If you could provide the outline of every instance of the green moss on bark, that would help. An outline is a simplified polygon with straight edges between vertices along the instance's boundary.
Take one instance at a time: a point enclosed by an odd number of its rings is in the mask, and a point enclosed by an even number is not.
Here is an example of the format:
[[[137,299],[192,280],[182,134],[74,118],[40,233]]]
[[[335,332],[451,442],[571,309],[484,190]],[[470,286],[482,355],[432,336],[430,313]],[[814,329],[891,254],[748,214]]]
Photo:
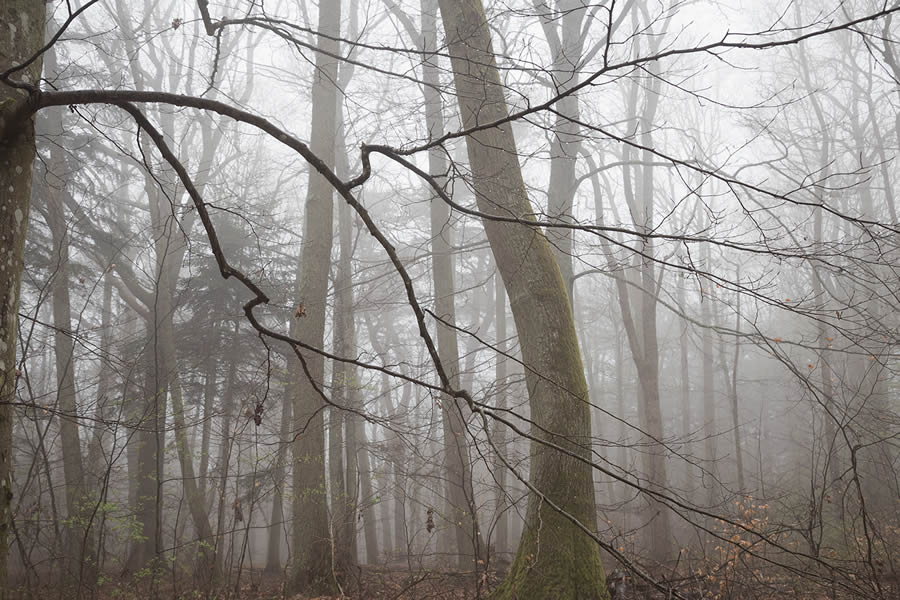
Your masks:
[[[505,580],[490,596],[490,600],[609,600],[604,573],[597,544],[567,519],[545,504],[541,510],[538,529],[525,530],[515,559]]]

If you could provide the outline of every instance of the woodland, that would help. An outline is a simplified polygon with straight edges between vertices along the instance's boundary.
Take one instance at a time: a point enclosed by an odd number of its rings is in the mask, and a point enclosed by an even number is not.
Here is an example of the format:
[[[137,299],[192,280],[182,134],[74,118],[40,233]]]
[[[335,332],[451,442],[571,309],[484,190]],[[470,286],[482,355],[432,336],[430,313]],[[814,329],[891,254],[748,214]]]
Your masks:
[[[821,600],[900,599],[900,0],[1,0],[0,5],[0,599],[153,599]]]

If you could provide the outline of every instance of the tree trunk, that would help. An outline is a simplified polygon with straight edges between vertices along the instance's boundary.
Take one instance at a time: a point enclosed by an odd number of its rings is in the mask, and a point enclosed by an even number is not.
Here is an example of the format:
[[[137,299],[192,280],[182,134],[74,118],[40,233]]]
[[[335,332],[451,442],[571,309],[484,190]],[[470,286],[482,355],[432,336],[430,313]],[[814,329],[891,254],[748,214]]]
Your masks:
[[[275,466],[273,472],[273,502],[268,541],[266,565],[265,570],[270,573],[278,573],[282,570],[281,553],[281,536],[285,521],[283,505],[285,478],[285,462],[288,448],[290,443],[291,413],[291,403],[289,394],[286,394],[282,402],[282,406],[279,444],[276,456]]]
[[[494,477],[498,486],[495,501],[496,528],[495,549],[497,553],[505,553],[509,551],[509,521],[506,484],[507,474],[506,462],[508,454],[506,447],[506,425],[497,421],[493,433],[493,442],[496,449],[494,464]],[[506,294],[500,274],[495,274],[495,311],[497,355],[495,373],[495,404],[497,411],[503,413],[507,407],[507,360],[505,355],[508,351],[506,317]]]
[[[329,424],[329,459],[332,499],[332,532],[334,539],[334,571],[339,577],[346,576],[357,562],[355,526],[357,493],[356,486],[357,466],[353,419],[356,406],[354,388],[357,384],[355,367],[345,362],[335,361],[332,368],[332,401],[341,408],[330,407],[330,418],[335,421]],[[352,277],[353,229],[350,206],[342,201],[337,207],[339,227],[339,256],[334,285],[335,293],[333,324],[334,353],[339,356],[356,357]],[[336,107],[337,133],[335,143],[335,171],[340,178],[348,178],[349,170],[345,140],[345,127],[342,103],[339,98]],[[345,89],[353,73],[352,65],[345,63],[341,65],[339,83],[341,90]],[[350,9],[350,37],[357,35],[355,2]]]
[[[712,333],[713,321],[711,304],[714,298],[710,287],[716,284],[708,280],[703,280],[701,291],[701,318],[703,322],[702,343],[703,365],[703,417],[704,425],[703,429],[704,439],[704,486],[707,490],[706,502],[708,507],[712,507],[715,503],[718,478],[716,439],[717,432],[716,417],[716,404],[714,384],[714,363]],[[711,269],[708,246],[705,250],[706,258],[706,268]]]
[[[692,434],[690,376],[689,335],[690,330],[687,319],[682,319],[679,341],[680,359],[680,370],[681,430],[682,441],[681,450],[684,458],[683,490],[688,500],[692,498],[691,491],[694,485],[693,472],[693,467],[691,463],[692,451],[692,445],[690,441]],[[684,286],[678,283],[677,292],[677,299],[678,305],[682,311],[687,311],[684,295]]]
[[[481,542],[474,513],[471,467],[465,435],[465,421],[462,407],[451,397],[445,394],[441,398],[445,464],[448,492],[448,514],[444,516],[452,523],[455,536],[455,549],[460,569],[471,570],[480,553]],[[432,251],[432,273],[435,296],[435,314],[443,321],[437,323],[437,337],[439,357],[453,387],[459,388],[459,351],[456,331],[454,269],[454,261],[452,251],[453,231],[449,206],[437,197],[432,197],[430,208]],[[431,139],[444,135],[443,117],[441,110],[439,71],[435,57],[424,62],[423,67],[426,123]],[[422,0],[422,33],[425,52],[437,52],[437,3],[433,0]],[[439,148],[431,148],[428,153],[429,173],[443,185],[448,168],[446,154]]]
[[[535,438],[561,446],[566,452],[553,449],[538,441],[531,443],[530,483],[544,498],[532,493],[529,498],[527,524],[514,562],[504,583],[495,591],[495,598],[607,598],[607,594],[598,545],[568,518],[549,505],[548,500],[591,532],[597,530],[592,472],[590,465],[578,459],[590,460],[591,429],[587,387],[565,283],[547,239],[538,228],[520,223],[504,223],[484,218],[484,227],[509,297],[522,349]],[[465,128],[502,119],[508,115],[502,85],[481,0],[439,0],[451,58],[462,121]],[[534,212],[525,189],[510,124],[475,132],[466,139],[477,204],[484,214],[528,220]]]
[[[720,340],[719,346],[721,367],[723,372],[723,380],[729,384],[729,397],[734,441],[738,494],[744,494],[746,490],[744,471],[739,409],[739,399],[737,379],[739,370],[741,339],[740,335],[741,315],[741,295],[738,291],[736,304],[735,323],[735,330],[737,334],[735,338],[735,345],[731,373],[728,372],[728,363],[725,356],[724,340]],[[740,281],[740,268],[738,267],[735,278],[736,283]]]
[[[98,371],[98,378],[95,413],[95,421],[89,445],[87,463],[86,467],[90,475],[89,485],[94,485],[103,488],[106,484],[106,477],[107,465],[105,461],[104,435],[106,411],[112,385],[111,379],[112,371],[107,358],[111,354],[113,333],[111,325],[112,319],[112,276],[106,272],[103,276],[103,296],[101,314],[101,331],[100,352],[101,360]]]
[[[200,492],[195,475],[192,452],[188,440],[180,382],[177,372],[172,368],[167,371],[173,375],[169,386],[172,402],[177,454],[182,475],[182,483],[199,544],[198,549],[197,580],[202,589],[207,589],[217,580],[215,546],[205,498]],[[168,362],[174,360],[174,345],[173,332],[166,331],[164,351]]]
[[[550,220],[561,223],[573,224],[573,203],[575,194],[576,162],[582,144],[577,123],[580,117],[578,93],[569,93],[555,105],[556,114],[550,151],[550,175],[548,189],[548,209]],[[582,0],[559,0],[555,3],[553,16],[562,15],[558,18],[541,17],[541,22],[550,50],[552,62],[551,74],[555,87],[552,92],[558,94],[568,91],[579,83],[578,69],[585,37],[582,31],[582,24],[588,9]],[[574,284],[572,258],[573,254],[573,230],[565,228],[548,228],[547,234],[562,274],[571,303],[574,307],[573,289]]]
[[[208,486],[211,429],[214,410],[214,404],[217,388],[217,358],[211,351],[205,360],[204,400],[203,405],[203,417],[201,437],[201,449],[199,471],[199,482],[200,494],[206,502]],[[218,322],[212,327],[219,328]]]
[[[226,367],[227,376],[224,386],[222,413],[222,437],[219,448],[219,455],[217,467],[219,480],[216,537],[216,546],[217,572],[224,573],[224,564],[226,549],[224,542],[226,530],[225,525],[227,506],[228,477],[233,440],[232,427],[236,382],[236,375],[239,355],[235,352],[230,358]],[[234,322],[230,348],[236,349],[238,344],[241,320]]]
[[[135,495],[132,509],[141,528],[139,537],[135,539],[126,564],[126,569],[133,574],[144,568],[156,558],[162,547],[161,528],[161,504],[162,468],[161,459],[164,446],[164,420],[167,391],[163,385],[162,368],[159,358],[156,329],[148,323],[147,340],[147,349],[143,358],[144,373],[141,397],[135,398],[130,415],[135,431],[132,442],[138,445],[135,460]],[[160,566],[154,563],[153,568]]]
[[[89,586],[93,581],[92,569],[96,566],[89,532],[86,528],[86,517],[91,514],[91,502],[85,482],[78,418],[74,355],[74,343],[72,335],[70,288],[69,234],[64,211],[67,175],[64,152],[60,143],[52,143],[50,147],[50,158],[47,168],[44,192],[49,227],[55,252],[51,289],[54,331],[54,346],[57,395],[57,405],[60,411],[59,421],[62,450],[67,512],[66,545],[67,551],[66,576],[81,584],[83,574]],[[59,136],[65,134],[61,108],[51,108],[37,123],[44,134]],[[55,52],[51,50],[45,54],[45,69],[51,78],[58,74]]]
[[[363,521],[364,537],[366,552],[366,563],[375,564],[378,560],[379,553],[375,511],[373,502],[375,498],[372,481],[372,460],[366,441],[365,425],[362,419],[358,418],[353,420],[355,433],[359,471],[358,471],[360,495],[358,501],[359,507],[358,511]]]
[[[0,80],[0,189],[4,195],[5,210],[0,213],[0,234],[7,268],[0,274],[0,387],[0,596],[6,596],[10,589],[7,584],[7,536],[11,519],[12,481],[12,424],[17,380],[16,349],[18,303],[24,256],[24,246],[31,195],[32,169],[35,155],[34,123],[32,117],[21,123],[7,123],[10,113],[28,96],[24,90],[16,90]],[[5,0],[0,16],[0,23],[17,24],[0,37],[0,72],[22,63],[37,51],[44,42],[45,6],[43,2],[31,0]],[[34,85],[38,83],[42,65],[40,58],[25,69],[13,74],[12,78]]]
[[[302,352],[308,374],[300,364],[294,364],[293,400],[294,404],[293,426],[296,436],[293,448],[293,559],[289,590],[314,595],[334,591],[332,557],[326,489],[324,423],[321,409],[323,402],[319,394],[324,381],[324,360],[318,353]],[[305,315],[299,309],[292,328],[293,337],[319,348],[323,347],[333,230],[333,190],[330,183],[314,169],[310,169],[305,215],[304,232],[298,279],[297,302],[304,305]],[[335,165],[335,150],[337,87],[337,37],[340,32],[341,2],[334,1],[319,4],[318,45],[322,52],[317,53],[312,95],[311,149],[327,166]]]
[[[639,241],[639,253],[635,257],[640,291],[636,309],[640,319],[632,317],[632,295],[625,281],[629,274],[627,270],[617,280],[619,300],[628,340],[638,377],[639,422],[644,433],[641,440],[646,449],[641,453],[643,472],[648,486],[659,491],[667,489],[668,481],[665,458],[659,385],[659,354],[657,324],[657,296],[662,274],[655,266],[655,248],[652,238],[644,237]],[[628,103],[628,112],[638,119],[641,145],[646,149],[641,152],[642,166],[632,165],[632,147],[626,147],[623,158],[624,194],[637,230],[648,234],[654,231],[655,184],[652,163],[653,155],[649,149],[653,146],[652,131],[659,98],[659,78],[654,76],[647,88],[644,106],[638,111],[638,83],[633,84]],[[650,496],[647,533],[651,559],[661,564],[671,556],[670,510]],[[636,177],[632,178],[632,171],[636,171]]]

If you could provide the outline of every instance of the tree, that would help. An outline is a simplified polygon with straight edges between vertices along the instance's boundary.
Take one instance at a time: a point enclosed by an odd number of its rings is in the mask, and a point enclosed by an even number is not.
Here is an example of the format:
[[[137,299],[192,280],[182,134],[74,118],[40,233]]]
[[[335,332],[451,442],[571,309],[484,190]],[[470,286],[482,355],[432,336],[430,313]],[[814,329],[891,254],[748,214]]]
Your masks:
[[[69,263],[90,281],[69,284],[69,321],[78,320],[66,343],[51,326],[48,246],[59,225],[33,227],[20,299],[19,390],[14,399],[16,465],[11,543],[32,587],[62,550],[64,499],[78,497],[70,417],[111,433],[97,511],[99,561],[109,574],[132,556],[133,584],[149,573],[152,593],[165,581],[156,567],[171,565],[173,594],[185,593],[181,563],[212,535],[224,587],[238,584],[252,543],[287,519],[295,528],[289,589],[328,595],[353,561],[352,514],[364,518],[367,560],[376,561],[375,522],[390,559],[406,555],[413,582],[437,561],[429,548],[451,553],[451,535],[476,554],[483,549],[474,508],[510,500],[510,531],[521,527],[517,484],[527,487],[529,508],[515,562],[495,597],[605,597],[601,549],[668,597],[757,595],[802,586],[819,595],[886,598],[896,543],[896,395],[889,376],[896,367],[895,275],[898,235],[892,162],[896,104],[893,7],[835,1],[820,16],[784,15],[757,31],[707,41],[714,19],[673,32],[674,6],[620,2],[441,2],[452,71],[442,71],[436,19],[417,28],[409,3],[378,0],[393,8],[340,36],[333,4],[248,5],[247,12],[219,18],[222,6],[199,0],[200,20],[182,17],[183,3],[86,2],[53,35],[66,74],[3,108],[19,124],[32,112],[71,107],[65,148],[74,154],[62,215],[70,220]],[[704,374],[703,440],[683,439],[662,417],[682,411],[681,436],[692,436],[687,371]],[[701,455],[707,502],[669,486],[670,465],[692,461],[691,447]],[[702,540],[655,574],[638,566],[664,562],[667,529],[661,516],[679,512],[678,533]],[[284,473],[285,441],[294,442],[294,514],[276,515],[277,490]],[[340,196],[340,254],[332,275],[334,191]],[[205,139],[214,130],[241,152],[229,160]],[[266,87],[244,96],[239,92],[254,72],[266,72]],[[61,387],[79,390],[77,402],[46,403]],[[264,212],[284,214],[285,227],[262,215],[254,196],[272,196]],[[742,85],[714,87],[713,63]],[[270,527],[259,527],[261,501],[273,497]],[[90,409],[102,386],[122,399]],[[458,112],[442,105],[452,72]],[[126,320],[113,343],[91,337]],[[504,334],[507,294],[517,334]],[[595,506],[596,485],[619,504]],[[369,337],[355,340],[354,318],[367,322]],[[801,43],[809,50],[805,67],[791,55]],[[338,93],[343,74],[356,68],[353,85]],[[590,424],[618,418],[618,434]],[[113,293],[129,305],[113,319]],[[442,514],[459,517],[453,529],[437,521]],[[577,313],[568,284],[579,278]],[[361,145],[359,166],[343,150]],[[415,40],[398,44],[397,23]],[[204,510],[217,531],[203,533]],[[669,359],[680,340],[682,363]],[[281,398],[282,420],[269,416]],[[703,347],[689,350],[690,332]]]
[[[333,577],[326,486],[324,427],[320,386],[324,381],[324,360],[320,353],[307,353],[294,368],[293,397],[293,430],[297,433],[293,448],[293,550],[291,590],[308,592],[333,589]],[[297,307],[292,332],[294,336],[318,348],[323,347],[327,308],[328,277],[330,268],[333,231],[333,186],[322,174],[311,171],[306,201],[303,243],[298,269],[297,288]],[[330,167],[335,165],[335,148],[338,68],[336,40],[340,32],[341,2],[320,3],[317,46],[316,72],[312,93],[312,118],[311,151]]]
[[[43,1],[15,0],[5,4],[0,14],[4,23],[17,23],[0,41],[0,190],[4,197],[4,209],[0,215],[0,240],[4,248],[6,267],[0,275],[0,399],[0,595],[6,595],[10,589],[7,580],[7,541],[13,496],[11,475],[13,414],[18,376],[16,357],[18,307],[25,241],[31,196],[32,165],[35,157],[34,123],[32,114],[21,118],[21,112],[16,110],[39,81],[42,65],[39,51],[44,41],[45,7]]]
[[[565,283],[545,235],[527,224],[533,213],[522,178],[510,125],[483,126],[505,120],[508,114],[501,81],[481,0],[440,1],[440,7],[449,47],[463,127],[472,130],[466,141],[478,208],[484,215],[484,227],[508,294],[521,345],[533,422],[530,479],[531,490],[524,534],[508,576],[495,594],[495,598],[605,598],[607,594],[598,546],[581,527],[593,533],[596,519],[589,441],[591,433],[587,387]]]

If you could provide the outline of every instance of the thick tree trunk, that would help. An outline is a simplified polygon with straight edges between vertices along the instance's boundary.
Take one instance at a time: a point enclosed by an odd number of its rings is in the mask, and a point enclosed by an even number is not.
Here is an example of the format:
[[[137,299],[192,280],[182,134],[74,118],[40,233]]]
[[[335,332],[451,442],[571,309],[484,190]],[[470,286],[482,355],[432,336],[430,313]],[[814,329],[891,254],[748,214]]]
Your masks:
[[[530,494],[526,527],[514,562],[505,581],[495,593],[495,598],[543,599],[606,598],[607,594],[598,545],[569,519],[574,518],[589,531],[596,531],[596,516],[591,466],[579,459],[590,460],[591,429],[587,387],[566,287],[548,240],[538,228],[518,223],[503,223],[484,218],[484,227],[508,294],[521,345],[532,417],[536,425],[532,432],[538,438],[561,446],[565,451],[554,450],[536,440],[531,447],[530,483],[541,496]],[[440,6],[452,63],[462,121],[467,128],[505,118],[508,114],[501,81],[481,0],[440,0]],[[530,219],[534,212],[525,189],[510,124],[473,133],[466,141],[478,208],[489,215]],[[550,501],[569,517],[549,505]]]
[[[293,399],[294,403],[293,427],[296,437],[293,448],[293,558],[289,590],[312,595],[334,591],[334,582],[326,487],[324,426],[320,393],[324,380],[324,360],[318,353],[304,352],[303,356],[308,372],[299,364],[294,365]],[[323,347],[333,230],[333,188],[323,176],[310,168],[305,214],[304,232],[299,269],[297,300],[304,308],[293,321],[292,336],[316,347]],[[336,104],[337,100],[337,37],[340,33],[341,1],[319,3],[318,46],[323,52],[317,54],[312,96],[311,150],[328,166],[335,165]]]
[[[31,195],[32,168],[35,156],[34,124],[31,118],[21,123],[7,123],[10,113],[28,96],[24,90],[15,90],[0,80],[0,188],[6,210],[0,211],[0,239],[6,267],[0,275],[0,597],[6,597],[10,589],[7,583],[7,536],[11,517],[12,483],[12,426],[17,377],[16,350],[18,301],[24,256],[24,246]],[[34,54],[44,42],[45,4],[35,0],[5,0],[0,11],[0,23],[17,24],[0,36],[0,73],[22,63]],[[42,65],[39,59],[23,70],[12,75],[13,79],[34,85],[38,83]]]

